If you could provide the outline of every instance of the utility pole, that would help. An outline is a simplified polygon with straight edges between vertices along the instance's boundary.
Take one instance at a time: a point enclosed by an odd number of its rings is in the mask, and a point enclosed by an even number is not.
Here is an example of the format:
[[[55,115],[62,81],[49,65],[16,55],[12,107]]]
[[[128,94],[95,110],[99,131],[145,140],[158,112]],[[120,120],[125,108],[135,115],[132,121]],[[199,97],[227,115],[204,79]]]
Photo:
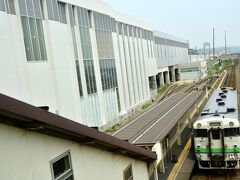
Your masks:
[[[227,40],[226,35],[226,30],[225,32],[225,55],[227,55],[227,43],[226,45]]]
[[[213,29],[213,61],[215,58],[215,38],[214,35],[215,37],[214,32],[214,27]]]

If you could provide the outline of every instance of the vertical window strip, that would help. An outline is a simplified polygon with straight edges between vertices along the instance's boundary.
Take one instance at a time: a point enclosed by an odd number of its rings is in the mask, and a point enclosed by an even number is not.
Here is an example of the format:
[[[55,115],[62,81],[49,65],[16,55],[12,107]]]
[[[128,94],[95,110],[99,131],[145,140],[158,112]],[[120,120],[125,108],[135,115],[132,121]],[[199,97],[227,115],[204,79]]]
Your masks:
[[[32,39],[33,49],[34,55],[34,59],[38,61],[39,60],[41,60],[40,50],[39,41],[38,34],[36,26],[36,19],[32,18],[29,18],[29,22],[30,26]]]
[[[78,84],[79,94],[81,98],[83,96],[82,83],[80,69],[78,54],[77,44],[76,40],[75,27],[74,29],[75,22],[74,17],[75,19],[74,14],[74,6],[70,5],[68,6],[69,10],[70,22],[72,26],[71,26],[73,46],[74,50],[75,61],[77,76]]]
[[[92,48],[90,36],[90,32],[88,27],[85,27],[81,25],[79,28],[80,30],[80,34],[82,50],[84,63],[85,72],[87,88],[88,94],[92,94],[97,92],[96,82],[95,75],[93,60],[92,53]],[[79,8],[78,12],[78,16],[82,13],[84,13],[83,9],[81,9]],[[82,17],[78,17],[79,19]]]
[[[6,7],[5,0],[0,0],[0,11],[6,12]]]
[[[50,20],[54,20],[53,12],[52,1],[53,0],[47,0],[46,2],[47,6],[48,18]]]
[[[6,4],[8,8],[7,11],[8,9],[7,13],[9,14],[11,14],[15,15],[16,14],[15,9],[15,7],[14,0],[6,0]]]
[[[41,18],[42,18],[42,11],[41,13],[42,9],[40,4],[40,0],[36,0],[38,1],[34,0],[33,3],[34,13],[34,17]]]
[[[23,34],[25,46],[25,49],[28,62],[29,61],[33,61],[34,59],[33,51],[32,47],[34,46],[32,46],[31,35],[29,25],[28,18],[24,16],[21,16],[21,20],[22,24]]]
[[[27,15],[30,17],[35,17],[33,4],[32,0],[26,0],[27,11]]]
[[[19,4],[23,33],[25,48],[26,56],[28,61],[32,61],[47,60],[47,56],[45,44],[44,34],[42,24],[42,12],[41,4],[39,4],[43,1],[37,0],[33,0],[35,1],[29,0],[19,0]]]
[[[76,38],[75,30],[74,26],[71,26],[72,35],[73,43],[74,52],[75,60],[76,60],[80,59],[78,57],[78,52]]]
[[[55,21],[59,21],[60,20],[59,17],[59,10],[58,12],[59,7],[58,9],[58,4],[57,0],[50,0],[52,1],[52,5],[53,15]]]
[[[90,87],[90,94],[93,94],[94,92],[94,87],[93,82],[94,84],[93,78],[92,63],[91,64],[92,60],[89,61],[88,59],[88,71],[89,77],[90,85],[89,89]]]
[[[109,16],[99,13],[94,13],[95,30],[96,34],[97,46],[99,58],[100,69],[102,85],[103,90],[105,90],[117,87],[116,76],[114,71],[116,70],[115,66],[114,53],[112,35],[112,28],[111,26],[112,20]],[[114,23],[115,25],[115,20]]]
[[[37,29],[38,33],[38,37],[41,56],[41,60],[47,60],[47,54],[45,44],[44,34],[43,30],[42,21],[40,19],[36,19]]]
[[[62,2],[58,2],[59,17],[61,23],[67,24],[66,14],[66,10],[65,7],[66,9],[66,4]]]
[[[15,9],[15,7],[14,0],[0,0],[0,11],[7,12],[9,14],[15,15],[16,14]]]
[[[79,61],[77,60],[75,61],[76,65],[76,68],[78,81],[79,93],[80,97],[83,96],[82,83],[81,79],[80,68]]]
[[[70,19],[70,23],[71,25],[75,25],[74,17],[73,10],[74,6],[73,6],[69,4],[68,5],[69,15]]]

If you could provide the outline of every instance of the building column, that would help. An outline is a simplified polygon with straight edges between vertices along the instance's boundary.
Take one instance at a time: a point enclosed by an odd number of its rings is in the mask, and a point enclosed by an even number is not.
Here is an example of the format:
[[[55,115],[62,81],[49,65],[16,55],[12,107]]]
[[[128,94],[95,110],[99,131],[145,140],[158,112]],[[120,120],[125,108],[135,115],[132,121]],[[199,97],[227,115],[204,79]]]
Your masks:
[[[175,69],[173,67],[172,72],[172,82],[176,82],[176,80]]]
[[[177,131],[177,145],[180,145],[180,147],[182,143],[181,142],[181,129],[180,122],[178,122]]]
[[[161,86],[160,79],[160,74],[159,72],[156,76],[157,89],[158,88],[162,87]]]
[[[164,84],[163,72],[159,73],[160,75],[159,80],[160,78],[160,87],[165,85]]]
[[[169,71],[167,71],[166,74],[166,84],[170,84],[170,82]]]
[[[187,120],[188,122],[188,128],[192,128],[191,119],[189,116]]]
[[[158,176],[157,167],[154,167],[154,180],[158,180]]]
[[[163,154],[163,150],[162,143],[160,143],[160,151],[162,156],[160,157],[162,158],[159,163],[159,171],[164,174],[165,172],[164,158]]]

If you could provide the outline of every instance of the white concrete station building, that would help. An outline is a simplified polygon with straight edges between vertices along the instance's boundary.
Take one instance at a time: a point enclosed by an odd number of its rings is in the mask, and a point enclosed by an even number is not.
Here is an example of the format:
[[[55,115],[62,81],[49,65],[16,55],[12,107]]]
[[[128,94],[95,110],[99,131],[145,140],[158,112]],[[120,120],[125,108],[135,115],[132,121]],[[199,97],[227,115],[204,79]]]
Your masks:
[[[187,41],[155,30],[149,25],[137,19],[118,13],[106,4],[98,0],[0,0],[0,53],[1,57],[0,66],[0,92],[4,94],[36,106],[49,106],[49,111],[68,118],[91,127],[99,127],[117,120],[152,98],[157,93],[157,87],[179,79],[179,73],[176,65],[189,62]]]

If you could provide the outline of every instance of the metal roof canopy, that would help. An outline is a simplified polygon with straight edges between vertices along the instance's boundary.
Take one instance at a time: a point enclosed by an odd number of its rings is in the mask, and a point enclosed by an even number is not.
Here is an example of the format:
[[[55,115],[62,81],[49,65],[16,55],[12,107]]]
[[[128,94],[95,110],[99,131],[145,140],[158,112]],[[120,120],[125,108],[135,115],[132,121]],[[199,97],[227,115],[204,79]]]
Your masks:
[[[150,162],[157,159],[157,155],[154,153],[143,148],[136,146],[124,141],[106,134],[97,130],[78,123],[63,117],[54,114],[42,109],[23,102],[7,96],[0,94],[0,123],[6,124],[11,126],[15,126],[20,128],[54,136],[78,142],[78,143],[87,145],[102,149],[129,157],[146,161]]]
[[[189,94],[185,93],[177,93],[171,96],[153,108],[148,111],[144,114],[118,131],[114,134],[116,137],[123,138],[128,138],[129,141],[134,144],[151,144],[162,140],[176,124],[179,120],[195,102],[201,95],[204,91],[194,92]]]

